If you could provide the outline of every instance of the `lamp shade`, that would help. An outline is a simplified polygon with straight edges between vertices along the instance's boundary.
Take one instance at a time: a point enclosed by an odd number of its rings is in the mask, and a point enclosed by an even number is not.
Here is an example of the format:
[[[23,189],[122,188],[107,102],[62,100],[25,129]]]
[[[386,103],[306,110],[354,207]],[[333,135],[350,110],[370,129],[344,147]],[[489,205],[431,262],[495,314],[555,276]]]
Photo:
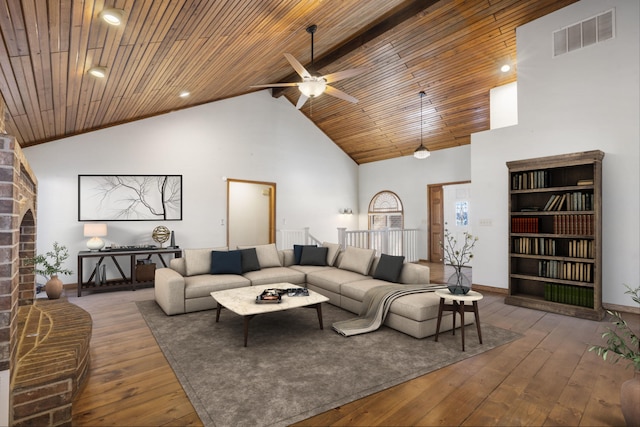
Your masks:
[[[84,237],[103,237],[107,235],[107,225],[99,223],[88,223],[84,225]]]

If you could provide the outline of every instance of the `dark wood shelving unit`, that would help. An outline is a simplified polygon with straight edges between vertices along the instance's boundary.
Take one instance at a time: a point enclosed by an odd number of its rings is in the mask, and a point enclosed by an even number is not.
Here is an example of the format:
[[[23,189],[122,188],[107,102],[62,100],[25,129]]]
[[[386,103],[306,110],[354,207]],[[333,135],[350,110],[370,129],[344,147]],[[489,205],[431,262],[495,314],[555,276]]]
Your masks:
[[[605,312],[602,306],[602,162],[605,153],[598,150],[508,162],[509,175],[509,292],[504,303],[594,320],[602,320]]]

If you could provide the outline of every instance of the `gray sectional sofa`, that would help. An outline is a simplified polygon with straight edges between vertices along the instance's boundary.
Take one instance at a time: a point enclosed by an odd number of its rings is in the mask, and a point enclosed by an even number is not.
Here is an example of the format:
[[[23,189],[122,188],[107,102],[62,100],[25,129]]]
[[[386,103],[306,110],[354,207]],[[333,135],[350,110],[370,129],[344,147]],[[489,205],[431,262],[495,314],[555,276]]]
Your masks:
[[[182,258],[172,259],[168,268],[157,269],[155,275],[155,300],[167,315],[172,315],[216,308],[217,303],[209,294],[214,291],[263,284],[274,284],[286,282],[307,287],[329,298],[329,303],[359,315],[365,292],[369,289],[394,282],[404,284],[430,284],[429,267],[420,264],[403,263],[401,259],[384,255],[375,258],[373,250],[348,247],[342,251],[339,245],[325,242],[320,247],[310,246],[297,246],[289,250],[277,250],[274,244],[239,248],[230,252],[227,248],[184,249]],[[423,338],[435,334],[439,299],[433,292],[428,292],[402,296],[393,301],[383,324],[416,338]],[[452,314],[448,311],[443,315],[441,331],[452,329]],[[465,323],[473,323],[473,316],[468,316]]]

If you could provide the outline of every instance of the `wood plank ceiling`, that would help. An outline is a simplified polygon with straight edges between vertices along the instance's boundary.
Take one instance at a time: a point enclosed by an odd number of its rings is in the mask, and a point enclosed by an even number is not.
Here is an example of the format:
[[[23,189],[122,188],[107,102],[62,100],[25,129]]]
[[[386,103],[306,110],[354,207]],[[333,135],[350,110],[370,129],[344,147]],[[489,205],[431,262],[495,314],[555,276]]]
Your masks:
[[[308,103],[300,110],[358,164],[409,155],[420,145],[420,103],[424,105],[423,142],[432,151],[470,143],[470,134],[489,128],[489,89],[516,80],[516,27],[568,5],[578,0],[166,0],[0,0],[0,92],[8,108],[7,129],[25,147],[255,91],[249,85],[297,80],[282,53],[290,53],[304,65],[310,62],[310,37],[304,29],[313,23],[319,27],[314,37],[315,63],[321,75],[357,67],[369,67],[369,72],[331,84],[360,100],[356,105],[324,94]],[[107,6],[125,10],[125,21],[120,27],[109,26],[97,16]],[[107,67],[107,77],[100,81],[87,74],[88,69],[98,65]],[[284,94],[295,106],[299,93],[295,87],[273,93]],[[505,62],[512,63],[512,72],[502,74],[498,69]],[[185,99],[178,96],[184,90],[192,94]]]

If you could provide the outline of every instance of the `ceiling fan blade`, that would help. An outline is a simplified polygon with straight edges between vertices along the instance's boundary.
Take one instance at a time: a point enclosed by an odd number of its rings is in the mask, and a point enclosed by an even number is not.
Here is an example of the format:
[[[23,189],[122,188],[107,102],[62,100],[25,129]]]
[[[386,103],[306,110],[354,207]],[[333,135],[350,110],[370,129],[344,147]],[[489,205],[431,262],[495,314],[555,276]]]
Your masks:
[[[310,98],[305,95],[301,93],[301,94],[296,105],[296,107],[298,110],[302,108],[302,107],[306,102],[306,101]]]
[[[344,92],[330,86],[326,86],[325,93],[343,100],[348,101],[354,103],[358,103],[358,100],[354,97],[349,95]]]
[[[294,69],[301,77],[306,78],[311,78],[311,74],[307,71],[301,63],[294,58],[291,54],[285,53],[284,55]]]
[[[323,76],[327,83],[331,83],[343,79],[356,76],[369,70],[368,68],[364,67],[362,68],[358,68],[341,71],[333,73]]]
[[[273,83],[273,84],[253,85],[249,87],[254,88],[259,88],[278,87],[289,87],[296,86],[299,84],[297,83]]]

